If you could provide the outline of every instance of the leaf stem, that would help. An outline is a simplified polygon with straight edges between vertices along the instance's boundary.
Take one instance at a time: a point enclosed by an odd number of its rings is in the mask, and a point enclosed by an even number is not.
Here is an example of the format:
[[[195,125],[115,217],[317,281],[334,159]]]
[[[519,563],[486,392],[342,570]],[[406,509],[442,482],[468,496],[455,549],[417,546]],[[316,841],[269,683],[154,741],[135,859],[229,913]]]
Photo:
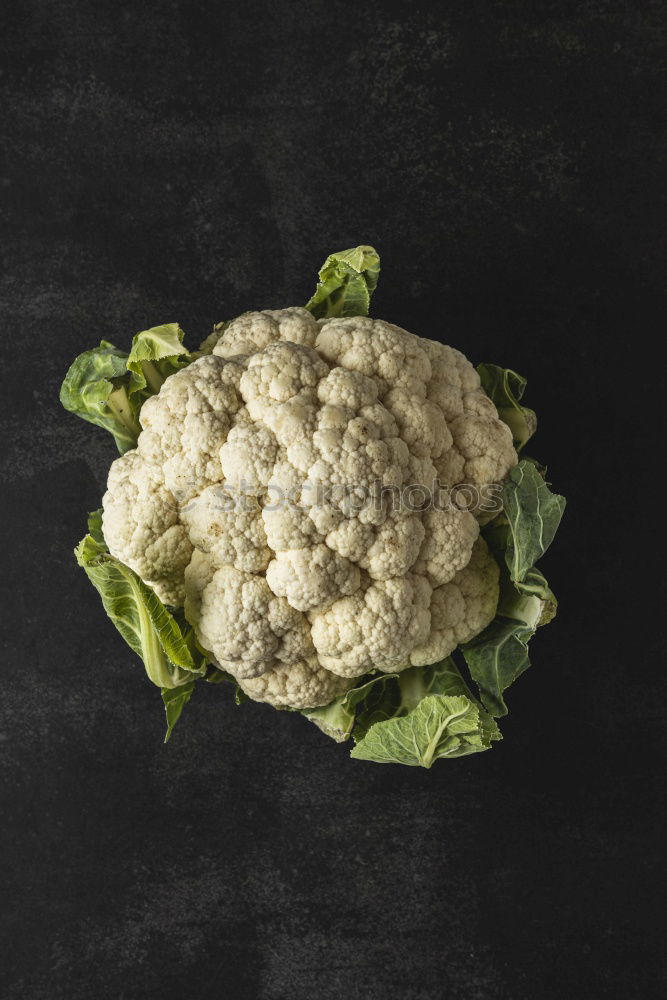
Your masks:
[[[158,368],[153,361],[144,360],[140,362],[143,374],[149,387],[153,393],[158,393],[165,381]]]
[[[133,415],[126,388],[123,384],[112,392],[106,400],[106,404],[110,411],[121,423],[126,430],[136,439],[141,431],[141,427]]]

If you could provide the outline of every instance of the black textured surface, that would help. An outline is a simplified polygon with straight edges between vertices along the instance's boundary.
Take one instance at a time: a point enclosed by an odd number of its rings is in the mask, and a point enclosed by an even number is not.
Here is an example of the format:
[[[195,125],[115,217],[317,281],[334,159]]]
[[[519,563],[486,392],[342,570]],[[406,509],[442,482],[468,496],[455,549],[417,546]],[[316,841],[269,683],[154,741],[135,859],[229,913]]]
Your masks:
[[[648,427],[659,418],[662,355],[651,348],[659,322],[661,185],[656,151],[661,102],[659,3],[605,0],[578,3],[453,1],[445,5],[326,2],[146,3],[7,0],[4,6],[2,363],[3,693],[0,701],[3,851],[1,995],[9,1000],[226,997],[236,1000],[328,1000],[347,996],[393,1000],[590,1000],[664,997],[661,845],[664,727],[664,585],[654,584],[650,561],[663,545],[651,466],[663,462],[664,443],[649,443]],[[167,748],[159,698],[110,624],[70,552],[83,531],[85,511],[98,506],[113,448],[111,438],[59,410],[58,385],[72,357],[104,336],[125,347],[136,330],[178,319],[195,345],[215,321],[247,309],[305,302],[324,253],[360,242],[375,243],[385,262],[374,313],[460,347],[472,358],[513,366],[526,375],[542,423],[533,447],[570,503],[561,537],[543,565],[562,602],[559,620],[534,641],[533,667],[511,691],[503,741],[490,752],[422,772],[355,762],[302,719],[255,706],[234,707],[218,687],[198,691]]]

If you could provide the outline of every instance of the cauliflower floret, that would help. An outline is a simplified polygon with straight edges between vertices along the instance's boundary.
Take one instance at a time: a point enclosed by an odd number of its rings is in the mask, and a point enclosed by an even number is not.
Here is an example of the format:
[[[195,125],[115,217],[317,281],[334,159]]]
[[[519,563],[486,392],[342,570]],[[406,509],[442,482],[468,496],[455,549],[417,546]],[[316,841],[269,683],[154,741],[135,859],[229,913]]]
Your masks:
[[[395,419],[402,437],[414,456],[436,458],[451,446],[452,438],[441,409],[432,401],[422,398],[403,388],[396,388],[388,392],[384,397],[383,402]]]
[[[294,505],[285,499],[262,509],[262,515],[267,539],[271,549],[278,554],[311,547],[319,541],[323,540],[311,519]]]
[[[474,543],[479,535],[479,525],[472,514],[467,511],[434,509],[425,511],[422,519],[424,538],[417,562],[414,567],[415,571],[426,575],[433,586],[438,586],[447,582],[469,562]]]
[[[255,678],[239,680],[239,685],[248,696],[256,701],[265,702],[277,707],[290,707],[298,709],[313,708],[329,704],[333,699],[341,695],[355,683],[354,679],[341,677],[332,673],[321,666],[316,656],[312,656],[289,665],[282,664],[278,662],[263,674]]]
[[[220,486],[208,487],[181,510],[181,520],[187,530],[191,542],[199,551],[209,554],[216,568],[228,565],[249,573],[262,573],[272,558],[272,552],[268,546],[262,518],[262,511],[255,496],[230,493]]]
[[[381,398],[388,388],[400,386],[412,387],[425,384],[431,378],[431,364],[419,338],[407,336],[405,331],[385,321],[372,319],[368,317],[335,318],[322,321],[315,345],[319,353],[329,362],[373,378],[377,385]]]
[[[200,643],[252,698],[298,708],[326,704],[370,670],[393,672],[437,661],[482,629],[494,615],[498,597],[498,567],[479,535],[479,526],[496,513],[487,502],[517,460],[511,433],[484,392],[470,362],[456,349],[423,339],[384,321],[358,317],[315,321],[306,309],[298,308],[246,313],[216,331],[206,342],[206,355],[166,380],[159,393],[143,405],[138,447],[113,463],[104,502],[104,530],[111,552],[132,567],[166,602],[183,607]],[[442,487],[451,489],[455,503],[442,508]]]
[[[332,369],[326,377],[321,380],[318,386],[318,397],[321,403],[339,405],[356,411],[362,407],[374,404],[377,399],[378,391],[376,383],[371,379],[358,372],[354,372],[342,367],[337,367]]]
[[[275,465],[270,478],[262,511],[264,526],[269,546],[275,552],[286,552],[293,549],[309,548],[323,540],[316,528],[314,521],[308,516],[309,508],[313,498],[309,495],[310,491],[299,472],[286,461],[280,461]]]
[[[326,403],[321,407],[309,451],[302,447],[296,456],[291,449],[287,455],[301,464],[313,491],[313,502],[309,513],[318,531],[325,536],[336,530],[344,519],[355,518],[361,524],[383,524],[387,514],[387,503],[383,498],[383,491],[400,486],[406,475],[410,462],[407,446],[398,436],[398,430],[391,414],[380,404],[362,406],[356,413],[346,407]],[[342,552],[334,542],[333,547]]]
[[[358,560],[359,565],[366,570],[371,578],[378,580],[385,580],[405,575],[415,563],[424,539],[425,529],[419,514],[406,515],[395,511],[379,527],[371,529],[373,536],[366,549]]]
[[[243,403],[238,390],[243,368],[240,364],[227,362],[219,358],[208,356],[199,359],[166,380],[159,393],[146,401],[141,409],[140,420],[143,429],[138,445],[140,453],[148,460],[162,467],[165,484],[181,502],[197,495],[202,488],[219,482],[221,478],[219,451],[226,439],[234,418]]]
[[[340,519],[335,517],[336,527],[329,531],[326,537],[326,545],[343,557],[360,565],[362,561],[368,564],[368,554],[375,537],[375,532],[372,524],[363,523],[357,518]]]
[[[448,583],[434,589],[431,600],[431,632],[427,640],[411,652],[412,665],[426,665],[437,662],[447,656],[460,644],[468,641],[478,634],[493,620],[497,608],[499,592],[499,568],[483,538],[479,537],[475,543],[469,563]]]
[[[278,446],[271,432],[262,423],[243,423],[232,428],[227,439],[220,449],[221,479],[224,472],[225,485],[231,489],[251,492],[263,490],[267,483],[278,453]]]
[[[462,353],[454,348],[428,340],[420,341],[431,362],[432,376],[428,386],[428,396],[442,411],[448,423],[463,412],[463,394],[479,390],[480,382],[478,373]]]
[[[197,552],[185,574],[185,613],[196,629],[202,645],[212,653],[221,667],[237,678],[255,677],[266,671],[274,659],[290,664],[313,651],[307,620],[283,599],[275,596],[264,578],[224,566],[211,574],[212,561],[206,566],[207,555]]]
[[[179,507],[174,497],[165,485],[162,468],[146,461],[139,451],[131,450],[112,463],[108,477],[107,490],[103,498],[103,533],[111,554],[130,567],[148,584],[166,604],[177,606],[182,604],[184,596],[183,575],[192,555],[192,547],[185,529],[179,522]]]
[[[251,357],[246,371],[241,378],[240,386],[243,397],[247,404],[251,416],[256,419],[252,407],[257,400],[266,405],[285,403],[305,390],[315,391],[319,382],[328,372],[328,366],[319,356],[316,351],[306,347],[284,342],[272,343],[262,351]]]
[[[216,571],[216,566],[209,555],[200,550],[195,549],[184,574],[184,610],[187,620],[196,628],[201,618],[202,598],[204,592],[210,583]],[[200,632],[197,637],[202,641]]]
[[[477,390],[459,395],[461,410],[449,424],[453,443],[451,448],[434,461],[443,483],[450,485],[462,482],[479,485],[501,482],[518,460],[513,444],[511,430],[498,416],[495,406],[482,390]]]
[[[273,593],[286,599],[292,607],[300,611],[306,611],[324,607],[336,600],[339,596],[353,593],[360,586],[360,573],[358,567],[322,544],[310,548],[280,552],[267,568],[266,579]]]
[[[243,355],[252,355],[277,340],[283,340],[309,347],[313,345],[319,329],[316,321],[306,309],[299,307],[293,307],[280,310],[268,310],[256,312],[247,312],[224,326],[213,349],[213,355],[228,358]]]
[[[328,366],[314,350],[304,346],[283,342],[277,342],[269,345],[265,350],[251,357],[247,369],[240,382],[240,388],[251,418],[265,425],[275,437],[280,445],[287,448],[297,440],[302,440],[304,436],[312,434],[317,410],[317,383],[328,373]]]
[[[321,663],[331,671],[347,677],[358,676],[374,668],[387,672],[400,671],[409,665],[410,651],[425,641],[429,633],[431,587],[423,577],[408,575],[401,578],[375,582],[351,596],[338,600],[325,611],[311,615],[313,641]]]
[[[398,432],[393,422],[388,425],[382,420],[381,413],[370,408],[363,408],[357,413],[327,403],[320,411],[313,439],[320,456],[317,466],[317,473],[328,479],[333,475],[332,481],[360,485],[379,479],[383,481],[389,468],[388,482],[396,482],[402,475],[402,468],[392,469],[397,454],[407,457],[404,452],[395,452],[385,438],[398,437]],[[316,475],[313,469],[310,473]]]
[[[513,446],[512,433],[509,427],[499,419],[492,402],[480,393],[474,393],[464,397],[464,413],[450,424],[455,449],[464,457],[463,481],[476,484],[501,482],[509,471],[517,462],[517,456]]]

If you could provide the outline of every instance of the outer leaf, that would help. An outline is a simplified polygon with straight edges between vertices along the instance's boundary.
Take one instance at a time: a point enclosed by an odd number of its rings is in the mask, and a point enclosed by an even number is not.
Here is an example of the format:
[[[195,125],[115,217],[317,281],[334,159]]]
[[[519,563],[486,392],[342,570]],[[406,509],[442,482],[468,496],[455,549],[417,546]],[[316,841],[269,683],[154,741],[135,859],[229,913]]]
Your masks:
[[[107,614],[130,647],[142,658],[150,680],[161,688],[175,688],[187,683],[194,676],[203,676],[206,669],[205,660],[197,650],[192,632],[184,627],[167,609],[151,589],[129,568],[109,554],[108,549],[88,533],[75,549],[76,558],[101,596]]]
[[[556,615],[558,603],[545,578],[537,567],[533,567],[526,572],[523,582],[515,584],[515,588],[525,597],[535,597],[541,602],[540,613],[537,625],[541,626],[550,623]],[[501,604],[501,608],[505,605]]]
[[[324,708],[304,710],[304,714],[328,735],[338,742],[344,741],[352,735],[356,741],[362,740],[373,725],[394,718],[403,717],[411,711],[429,694],[464,695],[474,702],[474,698],[451,657],[439,663],[426,667],[414,667],[397,674],[375,674]],[[496,725],[477,702],[480,718],[489,739],[501,739]]]
[[[355,718],[352,735],[355,742],[359,742],[374,724],[407,714],[409,708],[418,701],[418,695],[405,676],[412,668],[398,674],[381,674],[372,678],[364,685],[349,692],[349,703],[355,713]],[[403,684],[407,684],[409,691],[407,703],[404,703]]]
[[[537,425],[537,418],[534,411],[519,404],[527,383],[525,378],[513,371],[491,364],[480,364],[477,368],[484,390],[494,403],[501,419],[511,428],[515,447],[518,453],[535,432]]]
[[[65,409],[111,432],[121,453],[135,446],[140,429],[138,421],[138,406],[129,397],[127,383],[127,354],[103,339],[98,347],[85,352],[77,357],[68,370],[60,391],[60,400]]]
[[[504,512],[482,531],[501,567],[501,590],[496,618],[483,632],[461,648],[472,678],[478,686],[483,704],[494,717],[508,713],[503,693],[530,665],[528,643],[538,626],[546,624],[556,615],[557,601],[544,576],[533,564],[546,551],[558,527],[565,505],[565,499],[550,492],[539,470],[539,465],[532,460],[523,459],[511,472],[503,487]]]
[[[399,676],[402,692],[402,702],[407,707],[415,707],[426,694],[436,694],[466,696],[479,710],[479,719],[484,739],[488,742],[503,739],[499,729],[491,716],[475,698],[463,678],[452,656],[438,663],[430,666],[412,668]],[[423,693],[419,692],[423,687]]]
[[[102,526],[103,509],[101,508],[88,514],[87,523],[89,533],[95,542],[103,548],[107,549],[106,543],[103,535]]]
[[[302,710],[301,713],[312,722],[328,736],[338,742],[344,742],[350,738],[355,720],[355,713],[351,709],[347,699],[350,692],[337,698],[327,706]]]
[[[343,742],[351,737],[354,729],[358,732],[363,717],[364,733],[374,721],[391,717],[400,704],[400,696],[396,678],[400,675],[379,673],[363,678],[359,684],[325,707],[302,710],[302,714],[308,718],[326,734],[338,742]]]
[[[542,478],[546,480],[547,470],[547,466],[542,463],[538,460],[531,457],[524,453],[521,460],[533,465]]]
[[[167,728],[164,740],[164,744],[168,742],[185,706],[191,698],[195,685],[195,681],[191,680],[179,687],[175,688],[162,688],[161,693],[165,709]]]
[[[461,756],[489,749],[490,741],[485,735],[481,725],[477,706],[467,697],[434,694],[423,698],[416,707],[404,717],[376,723],[352,751],[351,757],[382,763],[397,763],[409,766],[431,767],[434,761],[441,758]]]
[[[168,376],[191,362],[195,357],[182,346],[183,334],[177,324],[167,324],[136,334],[129,355],[103,340],[99,347],[81,354],[72,364],[61,387],[60,400],[66,409],[112,432],[121,454],[135,446],[141,429],[138,417],[143,402],[151,395],[157,393]]]
[[[432,694],[463,695],[475,701],[452,658],[448,658],[430,666],[409,668],[396,674],[382,674],[373,678],[365,684],[348,692],[346,696],[349,707],[355,710],[355,722],[351,733],[356,743],[363,738],[373,725],[386,720],[405,716],[411,711],[427,696]],[[494,734],[494,738],[501,738],[497,728],[478,703],[479,708]]]
[[[380,269],[380,258],[372,246],[360,246],[348,250],[333,253],[326,260],[319,273],[319,280],[314,293],[306,306],[317,319],[350,316],[368,316],[371,297],[377,285]]]
[[[498,615],[483,632],[461,648],[471,675],[480,690],[482,702],[492,716],[502,716],[507,714],[507,707],[502,694],[530,665],[527,644],[540,622],[542,607],[539,598],[524,596],[515,591],[516,595],[513,606],[508,600],[504,606],[504,613]]]
[[[521,582],[534,564],[544,553],[551,543],[562,517],[566,502],[564,497],[552,493],[534,464],[527,461],[521,461],[509,474],[503,486],[503,498],[504,514],[511,537],[505,553],[505,559],[513,581]]]
[[[430,694],[462,695],[474,700],[472,695],[452,658],[448,657],[438,663],[427,666],[410,668],[394,676],[401,691],[401,703],[406,711],[410,711],[417,706],[424,697]]]
[[[168,376],[188,365],[194,359],[183,345],[184,334],[177,323],[171,323],[152,328],[135,335],[127,362],[127,368],[132,374],[130,384],[130,393],[147,390],[149,394],[157,393]]]
[[[461,648],[471,676],[479,688],[482,703],[491,715],[497,717],[506,715],[508,710],[502,693],[530,666],[528,643],[539,626],[549,623],[556,614],[557,601],[544,576],[534,566],[527,572],[525,580],[518,584],[512,582],[506,569],[501,566],[501,593],[496,617],[485,630]]]

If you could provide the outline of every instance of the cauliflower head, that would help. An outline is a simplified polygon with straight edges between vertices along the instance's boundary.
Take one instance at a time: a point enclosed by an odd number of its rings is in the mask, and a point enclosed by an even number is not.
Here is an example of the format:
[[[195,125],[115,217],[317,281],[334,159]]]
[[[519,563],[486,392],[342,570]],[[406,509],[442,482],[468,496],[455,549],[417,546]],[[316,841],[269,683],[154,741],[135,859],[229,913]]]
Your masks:
[[[255,700],[301,709],[326,705],[370,671],[399,672],[410,666],[434,663],[477,634],[494,618],[498,599],[498,569],[478,531],[494,514],[493,489],[518,461],[510,431],[481,387],[478,373],[459,350],[417,336],[383,320],[366,317],[316,319],[307,309],[295,308],[245,313],[207,340],[204,354],[168,379],[141,408],[138,444],[112,463],[103,504],[103,531],[110,553],[135,571],[167,605],[182,607],[203,648]]]

